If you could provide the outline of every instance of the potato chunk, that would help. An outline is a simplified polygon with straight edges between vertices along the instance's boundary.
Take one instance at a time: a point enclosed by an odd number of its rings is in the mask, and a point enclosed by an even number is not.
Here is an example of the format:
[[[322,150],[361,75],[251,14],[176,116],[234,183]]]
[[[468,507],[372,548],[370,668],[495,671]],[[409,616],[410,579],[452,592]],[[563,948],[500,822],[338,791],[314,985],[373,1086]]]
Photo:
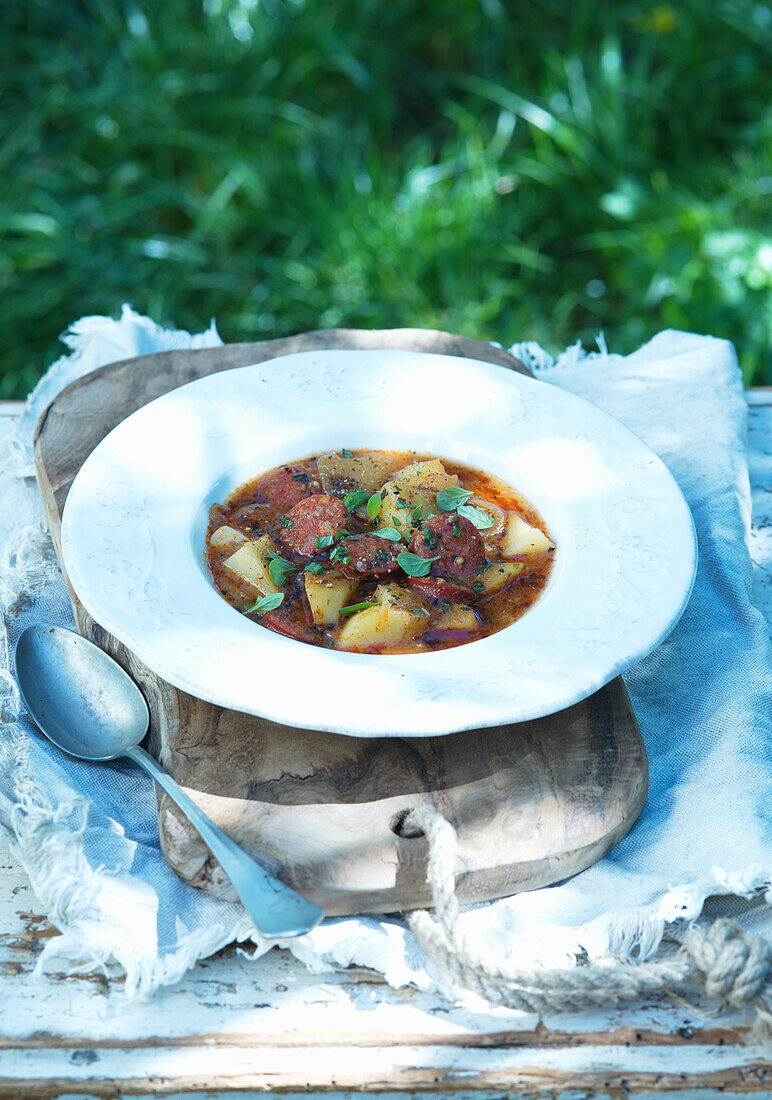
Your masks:
[[[337,494],[359,489],[372,493],[380,489],[384,482],[399,465],[399,459],[395,456],[390,456],[388,452],[364,453],[348,456],[344,456],[336,451],[320,456],[316,463],[325,487],[325,491]]]
[[[223,525],[214,531],[210,538],[210,545],[216,549],[221,550],[229,549],[234,550],[243,545],[249,541],[243,533],[228,525]]]
[[[395,582],[387,581],[377,586],[373,598],[382,604],[388,604],[402,609],[415,616],[428,616],[429,612],[419,594],[414,591]]]
[[[438,491],[452,485],[458,485],[458,477],[447,473],[443,464],[438,458],[406,466],[393,476],[392,481],[410,507],[419,506],[437,511],[435,498]]]
[[[413,593],[396,585],[379,585],[375,593],[378,605],[356,612],[342,627],[338,636],[338,647],[345,649],[365,649],[375,646],[391,646],[406,642],[420,634],[429,624],[429,612]]]
[[[279,548],[270,536],[264,535],[253,541],[248,542],[223,562],[224,566],[262,595],[266,595],[283,591],[270,579],[269,568],[271,557],[269,551],[279,554]]]
[[[447,473],[443,464],[438,458],[428,461],[415,463],[405,467],[395,474],[392,479],[383,486],[380,524],[395,526],[400,532],[404,540],[408,541],[412,532],[411,510],[420,505],[424,518],[439,511],[436,502],[437,491],[452,485],[458,485],[458,477]]]
[[[477,581],[483,585],[484,591],[481,595],[490,595],[498,591],[517,577],[525,570],[525,565],[521,562],[495,562],[477,576]]]
[[[410,539],[413,529],[412,510],[407,504],[394,483],[390,481],[385,484],[381,493],[382,501],[381,510],[377,521],[379,526],[390,526],[395,528],[400,534],[402,540],[406,542]]]
[[[437,617],[432,625],[432,629],[443,630],[477,630],[480,625],[480,620],[473,609],[463,604],[452,604]]]
[[[501,551],[504,557],[513,557],[523,554],[541,553],[554,548],[554,543],[539,529],[529,524],[517,513],[511,512],[508,517],[501,542]]]
[[[308,604],[315,624],[331,625],[338,621],[342,607],[349,603],[357,587],[357,582],[344,577],[336,572],[329,572],[323,575],[304,573],[303,577]]]

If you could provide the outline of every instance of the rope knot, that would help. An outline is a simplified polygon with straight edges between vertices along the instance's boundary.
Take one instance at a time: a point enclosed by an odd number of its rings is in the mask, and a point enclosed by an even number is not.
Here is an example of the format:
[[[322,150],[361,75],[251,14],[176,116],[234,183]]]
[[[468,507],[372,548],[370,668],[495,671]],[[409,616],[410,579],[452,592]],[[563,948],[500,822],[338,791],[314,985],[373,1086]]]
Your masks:
[[[772,947],[761,937],[745,931],[736,921],[720,918],[708,927],[691,931],[678,955],[633,964],[625,960],[552,969],[537,967],[522,969],[507,962],[497,963],[479,955],[459,926],[459,906],[455,891],[457,842],[456,829],[430,804],[404,812],[399,836],[425,836],[428,843],[428,876],[434,907],[434,920],[425,909],[407,914],[407,923],[441,983],[452,990],[468,989],[491,1003],[530,1012],[569,1011],[629,1003],[641,997],[667,992],[673,994],[701,976],[708,995],[737,1007],[754,1002],[758,1033],[766,1037],[772,1022]]]
[[[739,1007],[757,998],[768,981],[772,983],[772,947],[760,936],[745,932],[736,921],[720,918],[707,928],[694,930],[685,940],[684,947],[695,966],[705,976],[705,989],[708,994]]]

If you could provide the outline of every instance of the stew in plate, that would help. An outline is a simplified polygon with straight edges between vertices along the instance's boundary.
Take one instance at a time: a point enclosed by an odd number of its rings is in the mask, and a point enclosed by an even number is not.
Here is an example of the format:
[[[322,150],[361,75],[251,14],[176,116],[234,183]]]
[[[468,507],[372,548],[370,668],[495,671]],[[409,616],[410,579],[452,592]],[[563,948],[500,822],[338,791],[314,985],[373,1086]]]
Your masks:
[[[440,457],[404,451],[350,450],[343,448],[277,466],[236,489],[224,503],[212,506],[206,541],[207,564],[214,586],[235,609],[266,628],[306,644],[368,654],[422,653],[462,645],[504,629],[525,614],[544,591],[557,549],[542,518],[516,490],[491,474]]]

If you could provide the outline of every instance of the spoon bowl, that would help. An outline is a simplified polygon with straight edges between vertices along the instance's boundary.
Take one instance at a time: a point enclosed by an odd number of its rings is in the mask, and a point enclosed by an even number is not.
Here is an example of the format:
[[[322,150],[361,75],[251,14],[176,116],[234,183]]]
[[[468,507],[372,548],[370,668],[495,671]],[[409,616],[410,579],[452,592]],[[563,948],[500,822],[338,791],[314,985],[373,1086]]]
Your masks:
[[[37,624],[23,631],[16,644],[16,673],[22,698],[42,732],[56,747],[79,759],[99,763],[126,756],[144,769],[184,812],[230,880],[260,934],[276,940],[306,934],[325,916],[320,907],[304,898],[263,868],[213,823],[185,791],[140,745],[149,726],[149,713],[144,697],[125,671],[99,647],[72,631],[46,624]]]
[[[103,651],[81,636],[65,629],[45,624],[37,624],[26,629],[19,638],[16,649],[17,680],[23,700],[43,732],[58,748],[79,759],[101,761],[116,759],[141,743],[148,729],[149,714],[146,702],[139,689],[119,665]]]

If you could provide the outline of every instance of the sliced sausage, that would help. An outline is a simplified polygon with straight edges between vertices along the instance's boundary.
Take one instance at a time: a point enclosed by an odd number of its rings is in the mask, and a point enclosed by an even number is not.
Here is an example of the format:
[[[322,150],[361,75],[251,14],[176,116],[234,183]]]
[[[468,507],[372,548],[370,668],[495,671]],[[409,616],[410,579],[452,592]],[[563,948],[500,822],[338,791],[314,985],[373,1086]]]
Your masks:
[[[484,544],[478,529],[467,519],[454,513],[449,513],[439,516],[433,516],[413,535],[410,546],[413,553],[425,558],[439,557],[431,566],[431,574],[435,576],[458,577],[472,574],[475,569],[483,565],[485,560]]]
[[[421,595],[431,600],[452,602],[471,603],[475,598],[475,594],[472,589],[464,585],[453,583],[440,577],[410,577],[407,584]]]
[[[320,549],[316,544],[316,539],[332,536],[345,527],[348,514],[342,501],[325,494],[317,494],[299,501],[288,511],[283,525],[278,537],[284,547],[296,556],[310,558],[320,554]]]
[[[271,610],[261,616],[260,621],[262,625],[273,631],[302,642],[319,645],[321,641],[321,636],[306,624],[293,619],[285,612],[278,610]]]
[[[287,465],[268,472],[256,485],[256,491],[261,499],[282,510],[289,509],[302,500],[307,498],[317,491],[321,484],[316,474],[304,467]]]
[[[344,539],[339,545],[345,552],[347,559],[340,560],[336,563],[341,572],[350,579],[362,579],[366,577],[381,577],[398,569],[397,555],[404,547],[402,543],[394,544],[374,536],[364,536],[355,540]]]

